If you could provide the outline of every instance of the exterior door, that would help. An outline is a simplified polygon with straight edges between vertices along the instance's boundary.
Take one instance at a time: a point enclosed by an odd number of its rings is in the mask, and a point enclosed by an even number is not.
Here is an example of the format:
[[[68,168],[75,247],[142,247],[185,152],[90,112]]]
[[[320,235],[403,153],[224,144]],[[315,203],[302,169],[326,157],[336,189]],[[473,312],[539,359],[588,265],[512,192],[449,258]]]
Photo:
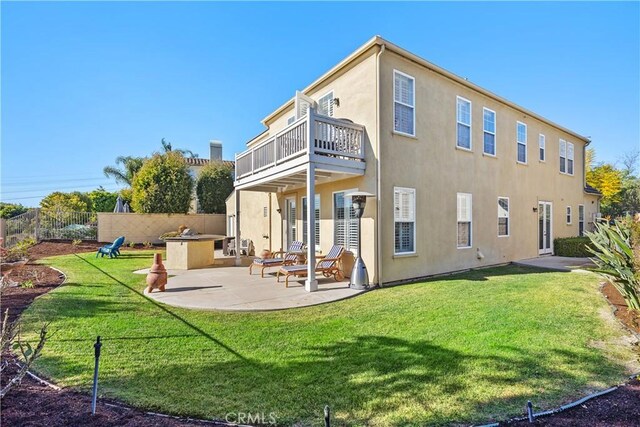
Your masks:
[[[538,218],[539,250],[539,255],[547,254],[551,254],[553,250],[552,245],[553,238],[552,233],[552,202],[539,202],[538,211],[539,220]]]
[[[285,250],[287,250],[293,241],[297,241],[296,217],[296,198],[286,198],[285,201],[285,221],[286,229],[285,236],[286,240],[285,245]]]

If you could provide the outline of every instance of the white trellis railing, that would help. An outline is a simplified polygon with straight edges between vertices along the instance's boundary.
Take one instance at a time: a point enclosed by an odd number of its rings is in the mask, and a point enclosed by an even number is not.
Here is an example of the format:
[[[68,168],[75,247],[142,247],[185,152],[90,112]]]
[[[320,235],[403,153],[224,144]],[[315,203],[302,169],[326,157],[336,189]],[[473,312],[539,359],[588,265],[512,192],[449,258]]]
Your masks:
[[[364,161],[364,126],[318,114],[311,109],[308,114],[294,122],[267,140],[241,153],[236,155],[236,179],[248,176],[286,162],[297,157],[311,153],[345,160]],[[312,126],[311,131],[312,144],[309,145],[309,126]]]

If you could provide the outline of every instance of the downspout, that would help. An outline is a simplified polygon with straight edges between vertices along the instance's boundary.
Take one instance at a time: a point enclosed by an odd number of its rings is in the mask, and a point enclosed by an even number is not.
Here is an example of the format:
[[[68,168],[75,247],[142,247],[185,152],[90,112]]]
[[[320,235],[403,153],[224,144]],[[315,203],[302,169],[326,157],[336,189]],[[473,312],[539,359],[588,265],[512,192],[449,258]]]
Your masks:
[[[376,218],[376,274],[379,287],[382,287],[382,251],[380,242],[382,229],[381,224],[381,178],[380,155],[381,124],[380,121],[380,58],[386,49],[386,45],[382,44],[379,52],[376,57],[376,135]]]

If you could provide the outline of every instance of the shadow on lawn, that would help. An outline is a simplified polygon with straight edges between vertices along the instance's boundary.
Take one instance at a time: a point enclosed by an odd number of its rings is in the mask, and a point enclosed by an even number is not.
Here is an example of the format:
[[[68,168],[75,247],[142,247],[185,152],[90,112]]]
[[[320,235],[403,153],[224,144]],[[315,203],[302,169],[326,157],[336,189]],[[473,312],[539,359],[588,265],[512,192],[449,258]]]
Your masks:
[[[546,269],[542,268],[509,264],[510,265],[474,269],[464,272],[457,272],[449,274],[430,277],[425,279],[421,279],[410,283],[419,283],[435,281],[462,280],[481,281],[485,281],[489,280],[493,277],[508,276],[516,274],[519,275],[538,274],[551,273],[570,273],[567,271],[559,271]]]
[[[585,351],[570,351],[558,349],[547,351],[529,351],[507,346],[495,348],[486,355],[465,354],[422,340],[411,341],[392,337],[366,335],[302,349],[298,352],[292,351],[290,360],[283,362],[255,362],[251,365],[241,360],[218,362],[205,352],[187,363],[167,357],[161,370],[143,365],[137,366],[132,377],[104,379],[112,389],[125,388],[129,396],[144,392],[151,383],[161,399],[146,402],[158,408],[177,408],[177,414],[204,417],[224,418],[226,412],[275,412],[281,425],[320,425],[324,405],[330,405],[337,425],[417,425],[483,421],[521,414],[528,398],[538,403],[545,398],[570,397],[589,385],[590,381],[605,379],[612,369],[619,371],[620,367],[602,357],[590,355]]]

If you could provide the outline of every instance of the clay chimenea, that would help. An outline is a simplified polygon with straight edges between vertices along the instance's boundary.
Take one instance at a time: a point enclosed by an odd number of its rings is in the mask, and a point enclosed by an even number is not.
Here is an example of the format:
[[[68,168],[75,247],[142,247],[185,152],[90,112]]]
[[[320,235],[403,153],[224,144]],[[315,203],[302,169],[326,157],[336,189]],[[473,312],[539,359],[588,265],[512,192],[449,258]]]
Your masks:
[[[162,254],[157,252],[154,256],[154,263],[151,267],[149,272],[146,278],[147,288],[147,292],[150,293],[155,289],[159,289],[161,292],[165,292],[165,286],[167,283],[167,272],[162,262]]]

